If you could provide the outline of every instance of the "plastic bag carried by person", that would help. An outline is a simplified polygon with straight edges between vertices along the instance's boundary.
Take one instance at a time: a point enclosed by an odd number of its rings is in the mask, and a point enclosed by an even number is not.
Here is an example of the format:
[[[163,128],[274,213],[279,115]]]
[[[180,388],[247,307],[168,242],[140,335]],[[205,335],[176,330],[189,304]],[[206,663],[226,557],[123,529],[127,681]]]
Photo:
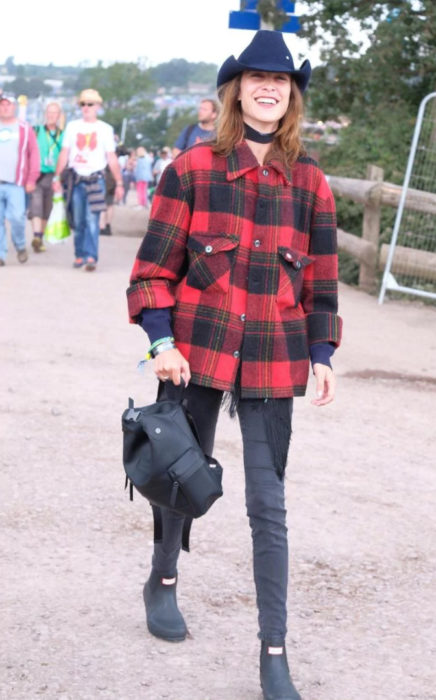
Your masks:
[[[44,233],[45,240],[49,243],[58,243],[65,239],[70,235],[71,231],[67,220],[65,204],[62,194],[55,193],[53,196],[53,205]]]

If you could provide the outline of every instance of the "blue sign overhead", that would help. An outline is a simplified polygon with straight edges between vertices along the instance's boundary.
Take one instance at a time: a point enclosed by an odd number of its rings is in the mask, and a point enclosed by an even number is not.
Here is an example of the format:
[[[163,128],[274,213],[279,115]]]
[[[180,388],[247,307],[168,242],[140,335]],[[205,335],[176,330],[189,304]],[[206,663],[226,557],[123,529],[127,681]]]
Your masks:
[[[260,27],[260,16],[256,12],[248,11],[231,11],[229,14],[229,28],[240,29],[247,29],[258,30]]]
[[[291,2],[290,0],[277,0],[277,8],[291,14],[295,12],[295,2]],[[240,7],[241,10],[246,10],[257,11],[258,0],[241,0]]]
[[[299,17],[295,16],[289,16],[289,18],[287,22],[283,25],[282,26],[280,30],[282,32],[291,33],[295,33],[299,31],[301,27],[299,21]]]
[[[258,0],[240,0],[241,11],[231,11],[229,14],[229,28],[256,30],[260,29],[261,19],[257,11]],[[293,33],[298,32],[300,28],[299,18],[292,14],[295,9],[295,3],[288,0],[277,0],[277,7],[287,14],[288,19],[281,28],[281,32]]]
[[[279,0],[278,5],[284,12],[289,13],[294,13],[295,11],[295,2],[291,2],[288,0]]]

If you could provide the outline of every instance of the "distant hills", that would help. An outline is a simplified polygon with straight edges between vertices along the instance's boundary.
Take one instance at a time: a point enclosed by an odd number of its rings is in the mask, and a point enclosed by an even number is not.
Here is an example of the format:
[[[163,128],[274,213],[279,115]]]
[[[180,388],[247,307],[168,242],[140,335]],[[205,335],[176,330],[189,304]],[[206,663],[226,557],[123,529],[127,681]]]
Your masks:
[[[27,64],[15,64],[13,56],[7,58],[4,64],[0,66],[0,88],[12,92],[16,95],[25,94],[30,98],[35,98],[41,96],[54,96],[60,92],[64,95],[74,94],[81,89],[84,77],[97,71],[102,73],[109,68],[100,63],[95,67],[83,63],[76,66],[58,66],[51,63],[47,65]],[[192,63],[182,58],[176,58],[153,67],[145,67],[140,64],[130,64],[143,74],[144,81],[150,86],[151,92],[161,89],[169,90],[173,88],[186,88],[194,84],[202,85],[206,89],[214,90],[218,65],[203,62]]]

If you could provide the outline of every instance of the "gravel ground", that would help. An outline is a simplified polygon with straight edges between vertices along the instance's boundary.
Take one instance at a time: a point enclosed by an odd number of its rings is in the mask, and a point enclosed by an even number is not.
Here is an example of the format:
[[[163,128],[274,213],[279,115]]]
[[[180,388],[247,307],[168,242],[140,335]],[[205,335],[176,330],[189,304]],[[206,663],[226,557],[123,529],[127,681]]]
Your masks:
[[[190,638],[176,646],[153,638],[147,633],[141,593],[151,556],[152,520],[146,501],[137,496],[132,504],[123,488],[120,417],[130,394],[141,404],[153,402],[156,384],[150,365],[142,376],[135,369],[148,343],[139,328],[127,324],[124,292],[139,239],[115,236],[101,240],[101,262],[95,275],[71,269],[72,247],[70,240],[19,266],[12,251],[1,273],[0,328],[0,389],[1,585],[0,697],[5,699],[236,700],[259,700],[257,632],[249,531],[244,509],[238,424],[222,414],[215,453],[225,468],[224,496],[192,529],[192,553],[181,555],[179,600],[190,630]],[[287,495],[291,553],[288,650],[294,680],[304,700],[436,700],[435,474],[436,344],[436,309],[416,302],[388,302],[380,308],[375,299],[342,285],[341,310],[345,324],[344,345],[334,358],[339,387],[335,403],[321,410],[310,405],[313,384],[307,398],[296,400],[293,440],[287,474]]]

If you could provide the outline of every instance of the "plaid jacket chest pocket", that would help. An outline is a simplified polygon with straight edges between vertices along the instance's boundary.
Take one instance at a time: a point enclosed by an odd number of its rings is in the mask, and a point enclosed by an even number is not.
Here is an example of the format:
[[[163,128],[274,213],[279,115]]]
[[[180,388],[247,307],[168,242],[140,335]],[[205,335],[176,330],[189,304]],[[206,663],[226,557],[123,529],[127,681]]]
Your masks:
[[[196,233],[189,237],[187,245],[189,257],[189,265],[186,280],[187,284],[195,289],[227,292],[230,285],[230,275],[239,241],[234,237],[224,235],[219,236],[207,234],[200,234]]]
[[[277,304],[280,309],[293,308],[298,306],[300,299],[303,285],[304,271],[307,266],[314,262],[314,258],[305,255],[295,249],[284,246],[278,246],[279,268],[279,276],[277,298]]]

